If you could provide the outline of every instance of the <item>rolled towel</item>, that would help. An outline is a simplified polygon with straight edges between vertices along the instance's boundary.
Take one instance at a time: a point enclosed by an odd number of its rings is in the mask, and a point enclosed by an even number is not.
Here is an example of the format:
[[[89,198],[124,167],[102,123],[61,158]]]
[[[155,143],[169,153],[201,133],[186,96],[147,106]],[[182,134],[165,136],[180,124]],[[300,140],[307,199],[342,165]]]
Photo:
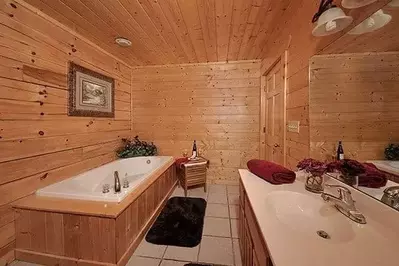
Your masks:
[[[360,173],[358,177],[359,181],[359,186],[367,187],[372,188],[378,188],[386,186],[388,180],[386,176],[382,171],[378,170],[376,166],[374,164],[370,163],[363,163],[364,168],[365,172],[361,174]]]
[[[293,183],[296,177],[296,173],[280,165],[264,160],[253,159],[247,162],[248,169],[254,174],[268,182],[275,185],[280,184]]]

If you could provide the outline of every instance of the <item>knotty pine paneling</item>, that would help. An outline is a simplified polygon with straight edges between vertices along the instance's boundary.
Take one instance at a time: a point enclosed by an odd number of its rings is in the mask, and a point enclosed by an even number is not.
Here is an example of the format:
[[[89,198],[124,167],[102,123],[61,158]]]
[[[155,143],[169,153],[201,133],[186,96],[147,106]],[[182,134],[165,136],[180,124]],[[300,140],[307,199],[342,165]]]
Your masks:
[[[272,24],[275,25],[274,29],[268,36],[266,43],[262,44],[262,50],[257,57],[262,59],[261,70],[261,74],[264,74],[276,60],[277,56],[281,56],[286,49],[288,51],[287,80],[287,121],[294,120],[300,121],[300,133],[287,132],[287,166],[292,169],[296,169],[298,161],[309,156],[310,146],[309,117],[309,61],[312,56],[321,52],[328,47],[332,51],[343,47],[347,44],[339,39],[345,37],[345,32],[341,32],[330,36],[322,37],[315,37],[311,35],[314,26],[310,20],[318,8],[320,1],[312,0],[313,1],[302,0],[291,2],[280,16],[277,16]],[[353,27],[373,13],[391,1],[387,0],[379,0],[374,3],[362,8],[350,10],[345,10],[346,14],[353,16],[355,22],[345,31],[349,31]],[[364,39],[360,38],[356,38],[353,42],[358,42],[357,46],[365,43]],[[339,5],[341,1],[334,1]]]
[[[399,85],[399,52],[383,53],[351,54],[314,56],[311,60],[310,69],[310,133],[311,157],[331,160],[335,155],[338,140],[343,140],[345,156],[359,160],[377,160],[384,159],[384,149],[390,143],[399,141],[399,93],[397,89]]]
[[[34,193],[37,189],[109,162],[115,159],[115,150],[120,144],[120,138],[130,136],[131,121],[130,84],[130,68],[106,52],[67,30],[50,19],[40,15],[38,11],[29,9],[17,1],[5,1],[1,2],[0,17],[0,187],[0,257],[9,261],[14,258],[15,235],[14,214],[9,204],[27,195]],[[67,117],[67,102],[68,94],[66,86],[67,62],[72,61],[116,79],[115,100],[116,118]],[[47,239],[47,243],[53,243],[47,247],[37,246],[37,250],[59,248],[52,239]],[[38,245],[44,244],[43,235],[33,235],[34,243]],[[56,219],[48,219],[55,229]]]
[[[174,65],[132,68],[133,132],[142,138],[153,141],[159,148],[161,154],[177,156],[182,156],[184,151],[191,152],[193,140],[196,139],[200,154],[210,160],[210,166],[208,172],[208,181],[216,183],[236,183],[238,179],[238,168],[245,168],[248,160],[259,157],[259,129],[260,61],[237,61],[239,62]]]

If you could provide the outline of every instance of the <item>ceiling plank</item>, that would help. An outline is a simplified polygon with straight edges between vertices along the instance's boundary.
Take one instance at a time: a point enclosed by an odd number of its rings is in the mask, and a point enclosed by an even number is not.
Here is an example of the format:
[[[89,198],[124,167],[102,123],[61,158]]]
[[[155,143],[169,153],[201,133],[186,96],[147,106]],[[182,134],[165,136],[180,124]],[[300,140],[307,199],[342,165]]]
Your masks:
[[[188,62],[189,58],[185,52],[180,42],[169,23],[157,1],[147,0],[140,0],[139,2],[147,14],[151,19],[161,34],[171,47],[179,62],[182,63]]]
[[[251,10],[247,21],[246,26],[245,32],[242,40],[238,56],[238,59],[241,60],[247,59],[245,56],[248,43],[250,38],[252,34],[252,31],[255,26],[259,11],[260,11],[263,0],[253,0]]]
[[[224,0],[222,1],[216,1],[216,16],[217,38],[218,61],[227,61],[229,43],[230,39],[231,27],[233,8],[233,0]]]
[[[270,4],[262,11],[265,18],[259,32],[257,34],[254,43],[250,46],[250,50],[247,56],[248,57],[258,58],[257,57],[261,51],[270,35],[271,35],[274,28],[269,25],[276,25],[275,23],[281,22],[279,19],[281,18],[288,8],[290,4],[299,5],[302,3],[299,1],[292,2],[292,0],[285,0],[277,2],[269,0]]]
[[[178,4],[190,37],[194,47],[196,51],[197,57],[200,62],[206,62],[208,61],[206,52],[205,45],[202,28],[198,12],[197,7],[196,1],[178,0]]]
[[[92,40],[97,43],[112,54],[117,57],[123,56],[124,60],[134,64],[140,63],[133,58],[132,58],[131,54],[116,48],[118,48],[113,41],[106,38],[104,38],[104,33],[99,31],[94,27],[81,18],[79,19],[80,23],[77,23],[78,19],[72,20],[65,15],[70,14],[79,17],[68,7],[61,3],[58,3],[61,8],[66,10],[57,10],[47,4],[48,2],[44,3],[42,0],[26,0],[27,3],[34,6],[40,10],[58,21],[64,25],[74,30],[78,33]],[[56,5],[58,0],[54,0],[49,2]],[[82,27],[82,22],[85,27]]]
[[[246,24],[251,8],[252,4],[252,0],[234,0],[233,9],[232,32],[230,37],[230,41],[228,55],[228,60],[230,61],[234,60],[238,60],[238,55],[241,44],[242,39],[245,32]]]
[[[218,61],[217,46],[216,29],[216,7],[215,0],[197,0],[197,6],[201,24],[203,33],[203,36],[205,44],[207,56],[208,61],[213,62]]]
[[[137,23],[130,15],[127,10],[123,7],[119,1],[115,0],[99,0],[108,10],[124,24],[127,29],[131,32],[134,39],[131,40],[133,44],[131,49],[135,49],[135,44],[141,42],[145,45],[145,50],[139,51],[141,55],[146,57],[144,64],[161,64],[165,61],[163,59],[164,57],[157,48],[155,44],[145,32],[139,27]]]
[[[189,58],[189,62],[187,63],[192,63],[199,62],[196,52],[189,36],[188,37],[188,32],[181,13],[178,4],[176,0],[169,0],[167,1],[160,1],[158,2],[163,10],[164,14],[172,27],[182,46]]]
[[[137,26],[141,28],[150,38],[156,45],[165,59],[164,63],[177,63],[176,57],[173,52],[155,27],[151,19],[147,15],[137,0],[118,0],[126,9],[137,23]]]

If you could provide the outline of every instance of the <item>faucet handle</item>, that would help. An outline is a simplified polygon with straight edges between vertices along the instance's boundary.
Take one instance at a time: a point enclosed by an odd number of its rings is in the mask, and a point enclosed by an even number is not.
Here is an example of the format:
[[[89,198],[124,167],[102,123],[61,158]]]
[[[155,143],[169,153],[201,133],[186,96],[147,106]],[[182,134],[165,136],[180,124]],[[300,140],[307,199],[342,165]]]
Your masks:
[[[351,194],[351,191],[347,188],[343,186],[339,185],[335,185],[325,184],[325,187],[333,188],[337,188],[337,189],[341,194],[341,192],[345,192],[349,194]]]

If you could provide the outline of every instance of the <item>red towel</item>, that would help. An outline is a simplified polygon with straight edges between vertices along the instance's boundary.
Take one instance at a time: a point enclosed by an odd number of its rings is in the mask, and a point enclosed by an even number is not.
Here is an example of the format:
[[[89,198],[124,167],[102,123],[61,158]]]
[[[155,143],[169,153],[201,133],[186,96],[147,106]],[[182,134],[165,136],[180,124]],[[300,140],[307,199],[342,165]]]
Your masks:
[[[187,157],[181,157],[183,158],[179,158],[175,159],[175,164],[178,169],[181,169],[184,163],[188,162],[189,160],[189,158]]]
[[[367,187],[372,188],[377,188],[384,187],[387,183],[387,178],[385,174],[381,171],[377,169],[377,168],[374,164],[370,163],[363,163],[364,169],[365,167],[365,172],[361,174],[360,173],[358,177],[359,179],[359,186]]]
[[[293,183],[296,177],[296,173],[282,166],[268,161],[254,159],[247,162],[248,169],[254,174],[270,183],[275,185],[280,184]]]

